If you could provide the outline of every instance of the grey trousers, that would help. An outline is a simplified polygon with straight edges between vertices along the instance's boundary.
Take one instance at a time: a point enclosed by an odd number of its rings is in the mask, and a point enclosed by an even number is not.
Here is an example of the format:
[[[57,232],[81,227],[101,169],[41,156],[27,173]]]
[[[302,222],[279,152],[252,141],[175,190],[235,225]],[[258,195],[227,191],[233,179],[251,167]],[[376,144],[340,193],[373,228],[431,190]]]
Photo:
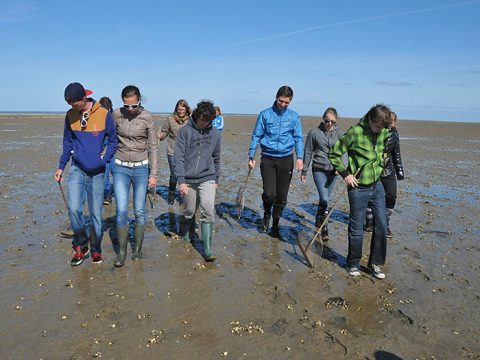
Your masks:
[[[184,209],[183,214],[186,219],[192,219],[195,215],[199,205],[200,207],[200,221],[203,223],[214,223],[214,205],[216,190],[216,185],[214,180],[209,181],[197,184],[188,184],[188,193],[183,198]]]

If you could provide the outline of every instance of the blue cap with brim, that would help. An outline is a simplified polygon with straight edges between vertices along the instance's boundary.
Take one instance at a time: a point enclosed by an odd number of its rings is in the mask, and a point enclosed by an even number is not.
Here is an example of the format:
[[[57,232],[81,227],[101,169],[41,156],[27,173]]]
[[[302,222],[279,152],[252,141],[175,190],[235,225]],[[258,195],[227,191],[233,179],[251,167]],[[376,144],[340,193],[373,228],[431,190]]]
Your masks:
[[[64,95],[66,103],[72,103],[81,100],[86,96],[91,95],[93,92],[84,88],[83,85],[77,82],[73,82],[68,85],[65,89]]]

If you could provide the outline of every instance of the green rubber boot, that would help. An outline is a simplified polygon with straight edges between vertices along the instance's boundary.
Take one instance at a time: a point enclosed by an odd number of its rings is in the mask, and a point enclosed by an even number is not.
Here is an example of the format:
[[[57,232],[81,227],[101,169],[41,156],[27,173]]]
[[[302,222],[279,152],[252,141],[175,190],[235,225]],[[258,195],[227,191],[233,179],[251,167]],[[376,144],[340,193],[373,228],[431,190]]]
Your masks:
[[[144,238],[145,226],[146,225],[140,225],[136,224],[135,226],[134,237],[135,242],[132,256],[132,260],[139,260],[143,258],[142,251],[142,246]]]
[[[216,256],[212,254],[211,249],[212,240],[213,228],[213,224],[211,223],[201,223],[201,227],[202,237],[204,248],[205,260],[208,262],[214,261],[216,258]]]
[[[127,247],[128,239],[128,226],[120,227],[117,226],[117,230],[119,246],[119,251],[116,258],[114,262],[114,266],[117,267],[123,267],[125,262],[126,256]]]

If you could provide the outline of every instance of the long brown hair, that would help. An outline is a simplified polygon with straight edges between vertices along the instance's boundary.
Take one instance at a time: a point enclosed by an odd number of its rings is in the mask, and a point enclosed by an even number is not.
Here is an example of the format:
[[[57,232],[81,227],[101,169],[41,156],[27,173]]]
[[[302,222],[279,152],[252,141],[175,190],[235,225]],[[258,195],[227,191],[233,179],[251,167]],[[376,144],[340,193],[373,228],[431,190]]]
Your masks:
[[[177,112],[178,108],[178,107],[182,106],[186,108],[187,112],[187,115],[190,117],[192,113],[192,111],[187,101],[183,99],[179,99],[181,100],[178,100],[175,106],[174,113],[174,115],[178,116]]]

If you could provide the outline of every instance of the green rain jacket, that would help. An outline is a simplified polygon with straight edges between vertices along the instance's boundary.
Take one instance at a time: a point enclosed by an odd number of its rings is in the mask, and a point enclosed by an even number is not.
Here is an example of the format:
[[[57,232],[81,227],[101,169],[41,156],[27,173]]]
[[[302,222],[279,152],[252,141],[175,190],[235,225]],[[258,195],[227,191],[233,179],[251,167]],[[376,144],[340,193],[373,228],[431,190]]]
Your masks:
[[[366,119],[362,118],[357,124],[352,126],[344,135],[339,138],[329,153],[329,160],[342,177],[344,178],[350,174],[355,174],[357,169],[361,168],[360,173],[356,176],[358,184],[362,186],[369,186],[376,182],[379,178],[383,171],[382,160],[384,150],[385,142],[388,137],[389,133],[388,129],[383,129],[377,134],[372,132]],[[348,167],[347,169],[342,161],[342,155],[347,152],[348,154]]]

